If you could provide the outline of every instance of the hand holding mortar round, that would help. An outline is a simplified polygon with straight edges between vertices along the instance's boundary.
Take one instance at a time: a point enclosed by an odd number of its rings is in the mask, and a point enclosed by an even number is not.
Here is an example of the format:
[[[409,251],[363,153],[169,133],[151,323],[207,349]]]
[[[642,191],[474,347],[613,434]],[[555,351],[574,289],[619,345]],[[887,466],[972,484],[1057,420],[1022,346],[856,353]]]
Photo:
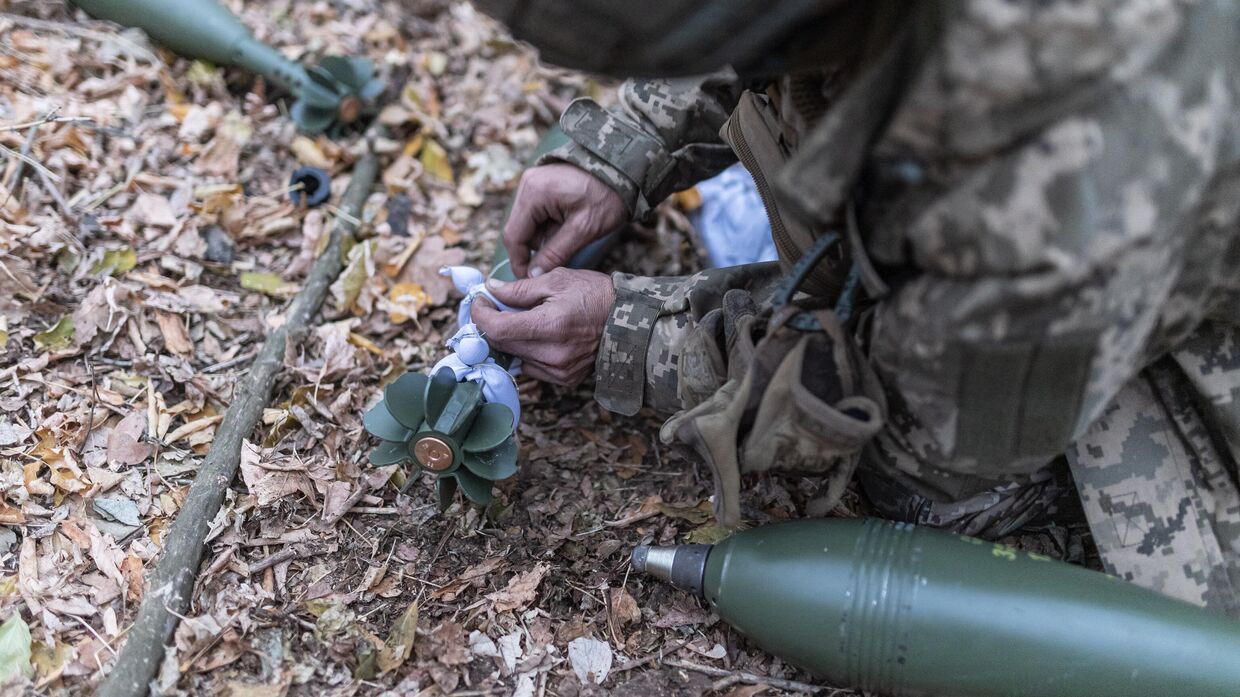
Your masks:
[[[457,382],[451,369],[438,370],[430,379],[423,373],[406,373],[388,386],[381,402],[364,415],[363,422],[368,432],[384,441],[369,454],[371,463],[379,466],[413,461],[422,469],[437,475],[437,491],[441,511],[449,506],[458,487],[471,502],[487,505],[492,500],[491,483],[513,476],[517,469],[517,449],[511,409],[502,404],[484,401],[481,386],[473,381]]]

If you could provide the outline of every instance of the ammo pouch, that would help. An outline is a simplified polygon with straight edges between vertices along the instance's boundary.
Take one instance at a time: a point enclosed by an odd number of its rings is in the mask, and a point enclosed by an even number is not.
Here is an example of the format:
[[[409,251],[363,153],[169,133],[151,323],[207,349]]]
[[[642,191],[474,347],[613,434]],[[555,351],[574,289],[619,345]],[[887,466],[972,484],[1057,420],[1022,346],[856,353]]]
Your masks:
[[[878,432],[885,418],[885,402],[877,379],[829,308],[810,309],[793,303],[776,309],[765,323],[751,310],[752,302],[744,291],[734,290],[725,295],[723,310],[714,310],[700,323],[689,341],[718,346],[720,322],[725,325],[726,374],[715,373],[714,385],[708,385],[709,363],[721,368],[723,355],[681,374],[696,383],[691,392],[708,397],[669,420],[659,434],[665,444],[677,440],[693,446],[711,467],[715,482],[714,511],[719,525],[734,527],[740,523],[740,474],[778,470],[827,476],[826,494],[813,503],[811,514],[825,515],[839,500],[856,467],[862,447]],[[788,320],[804,311],[816,318],[821,330],[808,331],[792,327]],[[699,353],[687,350],[682,356]]]

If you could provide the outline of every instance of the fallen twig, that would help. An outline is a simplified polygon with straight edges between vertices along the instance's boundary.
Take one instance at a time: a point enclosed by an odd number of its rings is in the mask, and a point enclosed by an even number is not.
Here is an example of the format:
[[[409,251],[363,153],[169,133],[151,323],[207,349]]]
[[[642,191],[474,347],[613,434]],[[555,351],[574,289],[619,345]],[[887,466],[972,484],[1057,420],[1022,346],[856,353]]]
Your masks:
[[[663,662],[667,655],[673,655],[683,649],[692,641],[693,637],[683,641],[677,646],[669,650],[660,649],[657,653],[651,654],[642,658],[629,661],[612,669],[612,673],[624,672],[656,662]]]
[[[708,666],[678,659],[669,658],[661,661],[665,665],[701,673],[713,677],[728,679],[730,683],[763,684],[790,691],[814,694],[825,692],[824,697],[847,694],[847,690],[823,686],[818,686],[802,682],[754,674],[742,671],[736,671]]]
[[[248,570],[251,575],[256,574],[280,563],[323,553],[327,547],[317,544],[310,544],[306,545],[290,545],[279,551],[261,560],[249,565]]]
[[[234,400],[230,405],[164,543],[163,552],[149,579],[148,588],[116,664],[97,693],[103,697],[140,697],[146,695],[181,616],[187,611],[203,554],[205,538],[239,465],[242,440],[251,435],[269,399],[282,366],[287,338],[307,327],[343,266],[343,242],[357,230],[355,224],[342,218],[333,226],[327,247],[315,262],[303,287],[290,304],[283,324],[270,334],[241,384],[237,386]],[[358,218],[378,172],[378,157],[373,151],[358,162],[341,206]]]
[[[211,373],[220,371],[240,364],[252,358],[257,355],[258,351],[252,351],[218,363],[205,367],[198,372],[203,373]]]

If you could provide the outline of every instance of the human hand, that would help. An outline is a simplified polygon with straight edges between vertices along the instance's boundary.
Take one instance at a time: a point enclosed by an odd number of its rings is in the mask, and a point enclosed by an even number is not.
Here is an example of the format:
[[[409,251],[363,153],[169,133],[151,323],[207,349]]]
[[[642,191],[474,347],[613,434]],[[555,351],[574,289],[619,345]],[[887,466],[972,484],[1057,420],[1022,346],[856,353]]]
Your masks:
[[[557,268],[537,277],[508,282],[489,280],[486,287],[503,303],[518,308],[530,308],[523,312],[501,312],[481,295],[473,305],[472,318],[492,348],[522,359],[525,373],[540,380],[567,386],[579,384],[592,370],[603,330],[615,301],[615,291],[608,275],[592,271]]]
[[[514,273],[518,278],[535,277],[554,268],[564,266],[574,254],[591,242],[613,231],[628,220],[628,213],[621,196],[593,175],[573,165],[558,163],[531,168],[522,175],[503,235]]]

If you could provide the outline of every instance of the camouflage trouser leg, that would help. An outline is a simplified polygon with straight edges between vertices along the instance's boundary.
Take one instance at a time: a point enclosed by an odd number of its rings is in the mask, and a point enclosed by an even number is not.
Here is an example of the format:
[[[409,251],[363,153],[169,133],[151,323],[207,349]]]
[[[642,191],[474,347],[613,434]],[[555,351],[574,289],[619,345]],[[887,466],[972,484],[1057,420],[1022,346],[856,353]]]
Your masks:
[[[1155,363],[1125,387],[1102,416],[1068,454],[1089,523],[1107,572],[1163,593],[1240,617],[1240,492],[1237,485],[1237,436],[1240,426],[1240,331],[1207,324],[1176,351]]]

